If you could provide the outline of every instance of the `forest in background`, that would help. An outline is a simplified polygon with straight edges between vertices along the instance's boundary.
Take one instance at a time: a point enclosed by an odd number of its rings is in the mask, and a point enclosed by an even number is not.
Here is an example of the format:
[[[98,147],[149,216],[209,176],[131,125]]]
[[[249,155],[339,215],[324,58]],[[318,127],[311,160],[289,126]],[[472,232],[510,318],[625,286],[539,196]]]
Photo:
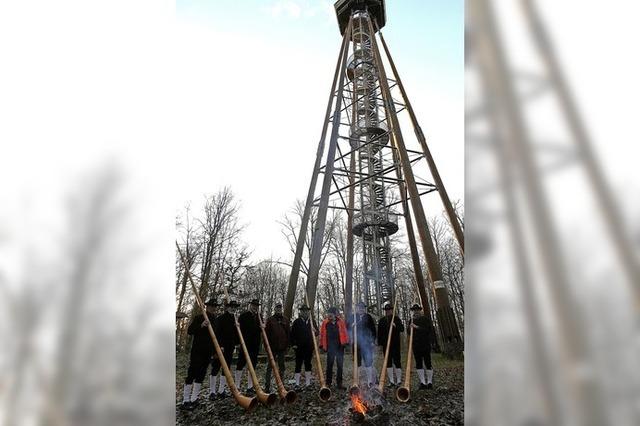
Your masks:
[[[297,200],[279,221],[283,238],[290,246],[290,257],[252,260],[252,247],[245,241],[243,233],[246,225],[242,221],[241,202],[228,186],[213,194],[205,195],[202,209],[194,212],[188,204],[176,215],[177,241],[186,258],[186,266],[198,287],[200,295],[205,300],[212,297],[222,300],[225,286],[231,298],[243,303],[255,298],[260,299],[263,315],[270,315],[276,302],[284,302],[304,204]],[[336,306],[344,313],[344,291],[347,249],[347,216],[335,210],[328,215],[323,246],[319,281],[314,312],[321,316],[330,306]],[[445,216],[441,215],[429,217],[429,226],[461,334],[464,334],[464,290],[463,259]],[[410,315],[409,306],[418,301],[414,272],[405,232],[401,231],[391,237],[391,254],[393,275],[398,301],[398,314],[405,323]],[[176,251],[176,350],[187,350],[189,345],[186,330],[190,321],[198,312],[194,295],[185,272],[185,266]],[[356,237],[354,251],[354,301],[358,301],[363,278],[361,251]],[[311,248],[307,242],[296,293],[295,307],[303,303],[308,261]],[[306,242],[312,241],[315,219],[313,213]],[[435,306],[430,299],[431,316],[435,319]],[[457,205],[458,215],[462,219],[461,209]]]

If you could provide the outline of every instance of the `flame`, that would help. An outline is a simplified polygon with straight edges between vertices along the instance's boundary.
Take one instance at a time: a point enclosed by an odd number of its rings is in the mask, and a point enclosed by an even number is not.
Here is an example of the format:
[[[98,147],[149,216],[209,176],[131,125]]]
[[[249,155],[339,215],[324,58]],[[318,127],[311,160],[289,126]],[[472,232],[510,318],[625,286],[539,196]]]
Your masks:
[[[355,411],[359,412],[364,415],[366,413],[367,409],[367,408],[363,400],[361,400],[359,396],[355,395],[351,395],[352,404]]]

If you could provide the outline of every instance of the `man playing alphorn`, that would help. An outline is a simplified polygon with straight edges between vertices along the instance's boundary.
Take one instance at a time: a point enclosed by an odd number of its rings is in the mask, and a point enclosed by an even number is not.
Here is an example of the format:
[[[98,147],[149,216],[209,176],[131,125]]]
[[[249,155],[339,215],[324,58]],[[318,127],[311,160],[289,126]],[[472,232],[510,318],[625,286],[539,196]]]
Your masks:
[[[431,347],[435,337],[433,331],[433,327],[429,318],[422,313],[421,305],[415,304],[411,307],[412,315],[412,319],[408,326],[413,328],[413,353],[416,365],[416,369],[420,380],[420,384],[419,389],[432,389],[433,372],[431,360]],[[427,371],[427,378],[425,382],[425,372],[423,364]]]
[[[275,306],[275,311],[273,315],[267,319],[265,330],[272,353],[278,365],[280,377],[283,378],[285,370],[285,354],[289,344],[290,326],[289,319],[282,315],[282,304],[278,302]],[[269,361],[267,364],[265,380],[265,392],[270,393],[271,381],[271,364]]]
[[[364,370],[366,373],[366,383],[370,386],[373,382],[373,350],[375,345],[376,331],[376,327],[375,322],[372,316],[366,312],[366,306],[361,300],[356,306],[355,321],[357,325],[357,366],[362,372],[362,365],[364,361]],[[348,319],[348,325],[351,331],[353,337],[354,323],[353,316]]]
[[[293,323],[290,335],[290,342],[295,352],[295,378],[296,386],[299,390],[300,384],[301,369],[304,362],[305,374],[305,388],[310,385],[312,374],[311,360],[313,355],[313,339],[311,333],[311,321],[309,317],[310,308],[305,303],[299,307],[299,317]]]
[[[210,377],[209,398],[211,400],[217,399],[217,381],[221,368],[221,364],[219,359],[215,350],[212,350],[211,367]],[[211,322],[212,327],[215,331],[218,327],[219,307],[222,305],[214,301],[213,310],[213,319]],[[224,377],[224,374],[220,374],[221,378]]]
[[[207,319],[201,313],[195,316],[188,328],[188,334],[193,336],[193,338],[190,355],[190,361],[183,391],[183,402],[180,409],[187,410],[192,410],[198,405],[199,401],[198,397],[206,374],[213,350],[213,343],[208,331],[208,324],[213,323],[215,316],[215,307],[217,304],[215,300],[211,299],[206,302]]]
[[[237,302],[225,300],[224,306],[225,312],[216,318],[216,327],[215,332],[226,362],[231,367],[235,346],[240,343],[235,325],[235,316],[234,318],[235,309],[240,306]],[[220,398],[226,397],[225,388],[227,386],[226,377],[222,375],[219,383],[217,395]]]
[[[243,313],[239,316],[238,321],[240,328],[251,362],[255,368],[257,364],[261,338],[260,321],[258,317],[258,309],[260,302],[256,299],[252,299],[249,304],[248,310]],[[235,373],[235,378],[236,386],[240,387],[240,382],[246,363],[246,359],[242,354],[239,355]],[[248,374],[248,378],[247,395],[255,392],[251,374]]]
[[[388,378],[389,382],[389,386],[401,385],[402,381],[401,360],[401,352],[400,333],[404,332],[404,327],[399,317],[395,315],[394,320],[394,325],[391,337],[390,343],[388,360],[386,365]],[[388,339],[388,335],[391,322],[391,318],[393,315],[393,307],[388,303],[384,305],[385,316],[381,317],[378,323],[378,336],[377,334],[378,345],[382,347],[383,355],[385,352]],[[394,380],[394,367],[395,365],[396,380]]]

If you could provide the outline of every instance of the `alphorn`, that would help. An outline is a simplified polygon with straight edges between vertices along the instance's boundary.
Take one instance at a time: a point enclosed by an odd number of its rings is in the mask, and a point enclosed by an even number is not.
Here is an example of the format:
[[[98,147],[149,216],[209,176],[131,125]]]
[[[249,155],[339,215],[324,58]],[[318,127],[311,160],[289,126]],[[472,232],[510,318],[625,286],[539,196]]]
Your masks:
[[[262,339],[263,339],[269,362],[273,371],[274,376],[280,398],[287,403],[292,403],[296,401],[297,395],[295,391],[291,390],[287,391],[282,381],[279,370],[275,361],[265,329],[264,324],[261,317],[259,316]]]
[[[394,302],[393,310],[391,320],[391,322],[389,326],[387,340],[384,358],[379,381],[378,392],[383,393],[386,380],[386,370],[390,349],[391,339],[394,327],[395,327],[395,315],[397,303],[397,297]]]
[[[360,395],[359,382],[359,369],[357,363],[357,351],[358,353],[357,344],[357,320],[355,308],[352,305],[353,325],[353,329],[352,327],[354,337],[353,338],[353,376],[352,385],[349,390],[350,395]]]
[[[255,397],[249,397],[242,395],[236,386],[231,373],[210,322],[209,322],[207,327],[220,363],[229,388],[237,403],[247,411],[251,411],[256,408],[258,401]],[[193,292],[196,297],[196,301],[205,318],[208,318],[205,306],[194,283],[189,270],[186,266],[187,264],[180,248],[176,241],[176,246],[182,261],[183,265],[185,265],[185,272],[191,284]]]
[[[407,363],[404,382],[403,386],[397,389],[396,393],[396,397],[399,401],[404,403],[409,401],[410,395],[411,366],[412,348],[414,329],[412,320],[408,348]]]
[[[321,388],[319,392],[319,397],[322,401],[326,401],[330,399],[331,395],[331,391],[326,385],[322,367],[319,353],[318,346],[313,325],[313,315],[311,315],[310,325],[312,338],[313,340],[314,352],[316,363],[316,367],[318,374],[318,378]],[[305,298],[308,306],[309,305],[308,296],[305,291]],[[313,313],[313,309],[311,312]]]
[[[276,403],[278,398],[276,394],[272,393],[268,394],[264,392],[260,385],[252,362],[243,337],[240,326],[236,316],[235,320],[235,324],[241,345],[245,358],[248,370],[251,376],[258,400],[265,405],[270,406]]]

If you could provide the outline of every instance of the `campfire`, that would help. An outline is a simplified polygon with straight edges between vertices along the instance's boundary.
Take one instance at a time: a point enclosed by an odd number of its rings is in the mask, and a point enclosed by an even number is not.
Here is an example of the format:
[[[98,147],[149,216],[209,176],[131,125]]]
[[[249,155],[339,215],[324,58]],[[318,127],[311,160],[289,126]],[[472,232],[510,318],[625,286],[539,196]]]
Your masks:
[[[358,394],[351,394],[352,410],[352,415],[354,420],[359,423],[364,421],[366,414],[368,410],[367,408],[366,401],[362,399]]]
[[[373,424],[377,424],[387,416],[384,413],[383,404],[376,401],[375,395],[365,392],[363,395],[362,391],[360,394],[351,394],[351,407],[349,410],[351,413],[351,419],[353,423],[369,423],[373,420]]]

